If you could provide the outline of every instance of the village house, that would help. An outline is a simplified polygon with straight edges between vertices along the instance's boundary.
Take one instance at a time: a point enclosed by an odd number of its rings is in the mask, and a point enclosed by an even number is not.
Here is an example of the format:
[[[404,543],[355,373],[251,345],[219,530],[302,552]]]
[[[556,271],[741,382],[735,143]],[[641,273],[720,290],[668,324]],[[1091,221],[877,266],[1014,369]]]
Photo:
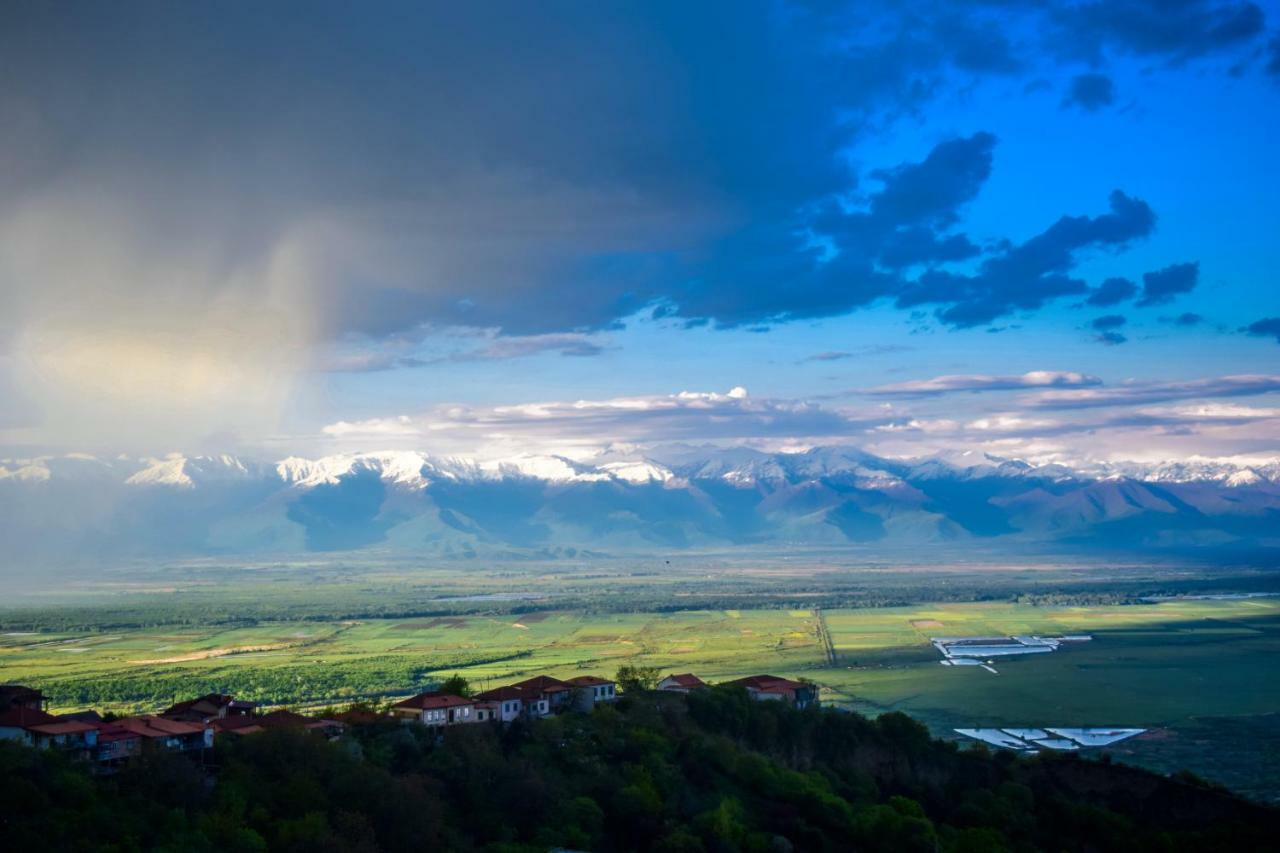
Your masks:
[[[505,723],[517,719],[523,711],[524,701],[528,692],[516,687],[504,686],[480,692],[473,697],[476,701],[478,711],[482,709],[487,712],[485,719],[495,719]],[[534,699],[538,700],[535,694]]]
[[[690,673],[668,675],[658,682],[657,689],[661,691],[669,692],[688,693],[694,690],[706,689],[708,685],[695,675]]]
[[[395,717],[406,723],[417,723],[433,727],[439,727],[478,722],[474,700],[453,695],[433,691],[420,694],[392,705],[390,710]]]
[[[141,737],[142,749],[164,748],[182,752],[188,752],[212,748],[215,732],[211,725],[200,723],[186,722],[153,715],[140,715],[117,720],[114,724]]]
[[[489,701],[477,701],[475,706],[476,718],[476,722],[481,723],[494,721],[499,719],[500,711],[500,703]]]
[[[20,705],[0,711],[0,739],[14,740],[33,746],[34,740],[29,728],[33,726],[55,722],[57,718],[38,708],[34,709]]]
[[[38,748],[55,748],[82,754],[86,759],[96,745],[97,729],[93,724],[72,720],[65,720],[49,714],[40,709],[21,704],[0,712],[0,739],[17,741]]]
[[[140,734],[114,722],[99,721],[93,724],[97,727],[97,744],[92,756],[93,760],[105,768],[112,768],[141,754],[143,738]]]
[[[576,710],[589,711],[593,709],[596,703],[613,701],[617,698],[616,683],[611,680],[589,675],[584,675],[571,678],[564,682],[574,689],[574,697],[573,706]]]
[[[510,686],[523,690],[527,695],[524,704],[525,714],[531,717],[542,717],[554,712],[567,709],[574,703],[575,687],[563,681],[549,676],[536,676],[532,678],[517,682]]]
[[[81,758],[89,758],[97,744],[98,728],[92,724],[74,721],[57,720],[53,722],[31,726],[28,730],[32,737],[32,745],[38,748],[55,748],[72,754]]]
[[[206,724],[216,720],[234,717],[247,717],[253,715],[258,707],[257,703],[239,700],[228,694],[211,693],[194,699],[176,703],[159,715],[171,720]]]
[[[290,729],[311,732],[333,741],[343,734],[345,727],[341,721],[308,716],[282,709],[260,715],[248,716],[238,715],[212,721],[210,725],[217,734],[247,735],[275,729]]]
[[[816,685],[768,675],[757,675],[726,682],[726,686],[743,687],[752,699],[763,701],[785,701],[797,708],[802,708],[818,705],[818,689]]]

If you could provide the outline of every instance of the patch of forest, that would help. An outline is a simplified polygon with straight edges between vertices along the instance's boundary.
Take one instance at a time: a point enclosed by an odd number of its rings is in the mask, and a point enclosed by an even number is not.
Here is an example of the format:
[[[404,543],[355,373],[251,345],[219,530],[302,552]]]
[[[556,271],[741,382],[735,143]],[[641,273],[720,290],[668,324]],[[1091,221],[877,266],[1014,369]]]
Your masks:
[[[95,778],[56,754],[0,743],[0,834],[9,849],[241,851],[541,851],[559,847],[595,851],[1012,851],[1241,851],[1270,849],[1280,825],[1280,814],[1184,775],[1170,778],[1103,760],[1048,754],[1025,757],[934,740],[922,726],[900,713],[872,719],[832,709],[794,710],[780,703],[753,702],[740,690],[718,688],[696,694],[640,694],[593,711],[509,726],[463,725],[443,732],[389,723],[355,727],[338,743],[287,731],[220,740],[207,766],[163,752],[148,756],[114,777]]]

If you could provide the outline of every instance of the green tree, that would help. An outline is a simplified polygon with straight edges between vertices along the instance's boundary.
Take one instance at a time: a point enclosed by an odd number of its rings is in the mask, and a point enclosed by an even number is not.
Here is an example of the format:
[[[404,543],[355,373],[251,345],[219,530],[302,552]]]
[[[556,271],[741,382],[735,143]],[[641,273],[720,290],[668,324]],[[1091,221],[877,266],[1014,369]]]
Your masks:
[[[615,680],[623,692],[641,692],[655,689],[661,677],[661,670],[657,667],[626,664],[619,667],[615,676]]]
[[[455,673],[443,681],[438,688],[440,692],[446,693],[462,697],[470,697],[471,691],[468,680],[460,674]]]

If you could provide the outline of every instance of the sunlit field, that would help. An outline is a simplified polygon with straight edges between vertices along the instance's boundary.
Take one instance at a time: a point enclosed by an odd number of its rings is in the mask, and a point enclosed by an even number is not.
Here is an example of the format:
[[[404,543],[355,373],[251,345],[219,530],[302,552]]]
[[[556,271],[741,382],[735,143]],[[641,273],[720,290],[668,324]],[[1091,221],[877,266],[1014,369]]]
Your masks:
[[[1252,598],[1228,600],[1177,600],[1150,604],[1049,607],[993,602],[854,609],[748,609],[592,614],[543,610],[520,614],[268,622],[246,627],[192,626],[54,633],[14,631],[0,637],[0,667],[5,681],[41,686],[57,711],[91,707],[121,711],[150,710],[201,692],[219,689],[266,703],[315,706],[359,699],[383,700],[413,693],[454,672],[482,687],[533,675],[611,674],[623,663],[654,665],[665,671],[694,672],[710,681],[763,672],[811,679],[822,685],[824,701],[875,715],[886,710],[908,710],[942,735],[959,726],[1120,725],[1152,728],[1152,734],[1112,752],[1149,762],[1182,760],[1211,776],[1274,771],[1280,688],[1273,663],[1280,652],[1280,599]],[[1095,639],[1050,653],[996,662],[997,675],[976,667],[942,667],[930,636],[1090,633]],[[831,637],[837,659],[828,664],[820,632],[820,618]]]

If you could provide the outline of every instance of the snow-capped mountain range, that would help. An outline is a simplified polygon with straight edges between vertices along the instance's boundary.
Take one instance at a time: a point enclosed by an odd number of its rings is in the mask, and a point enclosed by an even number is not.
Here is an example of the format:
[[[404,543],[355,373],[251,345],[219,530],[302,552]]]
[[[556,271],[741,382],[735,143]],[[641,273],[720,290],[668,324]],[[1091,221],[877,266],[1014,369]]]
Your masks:
[[[237,554],[378,548],[440,556],[586,549],[599,553],[738,545],[904,547],[932,543],[1107,549],[1280,549],[1280,459],[1192,459],[1154,463],[1037,464],[976,454],[891,460],[848,447],[821,447],[791,454],[743,448],[670,447],[644,453],[610,451],[586,461],[552,455],[483,460],[404,451],[347,454],[264,463],[225,455],[103,459],[81,454],[0,461],[0,533],[13,552],[31,559],[89,551],[96,554]]]

